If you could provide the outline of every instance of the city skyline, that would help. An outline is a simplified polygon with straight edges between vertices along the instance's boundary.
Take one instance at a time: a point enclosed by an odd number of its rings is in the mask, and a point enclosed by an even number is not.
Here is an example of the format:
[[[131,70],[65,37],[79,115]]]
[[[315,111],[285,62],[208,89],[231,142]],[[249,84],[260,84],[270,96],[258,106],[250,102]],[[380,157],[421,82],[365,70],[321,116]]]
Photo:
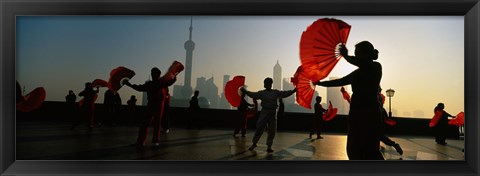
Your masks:
[[[265,77],[273,77],[272,67],[278,62],[282,67],[282,78],[290,78],[300,64],[298,56],[298,43],[301,32],[316,19],[324,17],[229,17],[193,16],[193,36],[189,39],[190,16],[114,17],[70,17],[58,16],[28,17],[22,16],[17,18],[17,79],[27,93],[36,87],[43,86],[47,89],[47,101],[63,101],[68,89],[78,93],[83,89],[83,84],[94,79],[108,79],[109,71],[118,66],[125,66],[133,70],[138,74],[130,81],[135,84],[142,84],[148,79],[150,67],[157,66],[164,72],[175,59],[185,64],[185,41],[195,40],[195,50],[192,63],[192,78],[214,78],[213,85],[222,85],[222,75],[245,75],[249,91],[263,90],[262,82]],[[368,39],[380,52],[379,61],[383,67],[382,87],[395,89],[396,93],[392,100],[392,111],[396,110],[399,116],[409,113],[415,115],[422,111],[428,119],[433,113],[433,107],[439,102],[445,103],[447,112],[455,114],[463,110],[464,89],[463,58],[463,17],[334,17],[343,20],[352,25],[352,30],[347,45],[352,55],[354,50],[354,44]],[[356,69],[341,59],[329,77],[341,77]],[[142,94],[123,87],[119,92],[124,104],[130,95],[135,95],[139,100]],[[176,87],[185,84],[183,71],[178,77]],[[326,96],[326,88],[316,87],[320,96]],[[107,89],[101,89],[98,103],[102,103],[103,92]],[[221,97],[224,88],[219,86],[217,96]],[[196,79],[191,79],[191,86],[196,85]]]

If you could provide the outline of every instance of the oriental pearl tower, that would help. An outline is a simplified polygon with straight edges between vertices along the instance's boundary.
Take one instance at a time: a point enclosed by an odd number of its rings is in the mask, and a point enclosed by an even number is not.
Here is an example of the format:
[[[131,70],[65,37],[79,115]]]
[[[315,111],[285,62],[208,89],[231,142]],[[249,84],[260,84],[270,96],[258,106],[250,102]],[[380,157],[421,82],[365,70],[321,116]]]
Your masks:
[[[192,65],[192,61],[193,51],[195,47],[195,43],[192,40],[192,32],[193,28],[192,25],[193,17],[191,17],[191,20],[189,30],[189,40],[185,42],[184,47],[186,51],[186,57],[185,74],[184,85],[182,90],[182,94],[184,98],[190,98],[192,95],[193,90],[192,89],[191,83]]]

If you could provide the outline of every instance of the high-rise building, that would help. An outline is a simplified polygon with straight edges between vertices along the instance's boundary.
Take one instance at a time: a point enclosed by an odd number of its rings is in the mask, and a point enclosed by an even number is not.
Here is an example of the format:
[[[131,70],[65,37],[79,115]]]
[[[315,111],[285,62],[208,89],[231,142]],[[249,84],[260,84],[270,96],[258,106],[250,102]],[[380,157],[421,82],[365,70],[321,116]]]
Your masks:
[[[185,42],[184,47],[186,51],[185,73],[184,86],[183,84],[182,94],[184,99],[189,98],[192,94],[193,90],[192,89],[191,83],[192,69],[192,65],[193,51],[195,48],[195,44],[192,40],[193,22],[193,17],[191,17],[190,25],[189,30],[189,40]]]
[[[274,67],[273,72],[273,89],[281,90],[282,88],[282,69],[280,65],[279,64],[278,59],[277,62]]]
[[[198,90],[200,93],[199,97],[203,97],[207,99],[205,100],[208,100],[210,109],[211,108],[218,108],[218,103],[219,99],[218,92],[218,88],[214,83],[214,78],[212,77],[207,80],[205,77],[199,77],[201,78],[197,78],[197,80],[195,90]]]
[[[231,109],[231,107],[227,100],[226,101],[225,94],[225,88],[226,84],[230,79],[230,75],[224,75],[223,80],[223,87],[220,89],[222,89],[222,93],[220,97],[219,104],[219,108],[224,109]]]
[[[294,88],[294,86],[291,82],[290,84],[290,79],[288,78],[283,78],[283,84],[282,82],[283,88],[282,90],[293,90]],[[295,94],[288,97],[283,99],[284,103],[289,103],[294,104],[295,102],[295,95]]]
[[[328,105],[328,102],[331,101],[334,108],[338,108],[338,110],[337,114],[348,114],[350,107],[349,103],[344,99],[342,94],[340,90],[342,88],[340,87],[327,87],[327,97],[322,99],[327,101],[324,102]],[[345,90],[351,94],[349,91],[349,86],[344,86]],[[330,77],[329,80],[332,80],[339,79],[338,77]]]

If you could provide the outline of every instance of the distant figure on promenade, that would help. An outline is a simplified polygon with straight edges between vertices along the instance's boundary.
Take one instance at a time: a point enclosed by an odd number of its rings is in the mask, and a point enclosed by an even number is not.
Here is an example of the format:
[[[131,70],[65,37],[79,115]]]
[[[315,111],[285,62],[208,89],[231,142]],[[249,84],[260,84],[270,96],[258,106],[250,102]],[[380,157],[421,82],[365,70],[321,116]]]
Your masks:
[[[96,87],[96,90],[94,90],[91,83],[87,82],[83,91],[82,91],[77,95],[84,97],[82,102],[79,103],[80,109],[79,107],[80,113],[80,117],[83,119],[79,119],[76,123],[73,124],[71,129],[73,129],[81,123],[81,121],[86,120],[89,130],[92,130],[94,126],[94,108],[95,104],[94,103],[96,99],[97,94],[99,91],[99,87]]]
[[[285,111],[285,106],[282,98],[281,97],[278,101],[279,105],[278,107],[277,118],[277,130],[284,127],[285,123],[284,113]]]
[[[139,129],[136,145],[137,149],[143,149],[147,137],[148,131],[148,126],[153,122],[154,131],[153,132],[152,142],[154,146],[159,146],[160,128],[161,119],[163,115],[164,94],[161,90],[166,87],[170,86],[175,83],[176,79],[176,75],[172,75],[172,77],[168,77],[164,79],[161,79],[161,71],[157,67],[151,68],[151,74],[152,80],[148,81],[144,84],[140,85],[132,85],[128,80],[123,83],[128,86],[138,91],[143,92],[147,92],[147,103],[146,114],[142,120],[140,124]]]
[[[448,117],[455,117],[451,115],[444,110],[445,107],[443,103],[438,103],[436,107],[434,109],[434,113],[439,114],[439,118],[438,121],[434,127],[433,127],[435,135],[435,139],[436,143],[442,145],[446,145],[446,138],[448,126]]]
[[[109,89],[107,89],[104,94],[104,96],[105,116],[102,120],[104,124],[110,123],[109,124],[109,125],[114,126],[116,125],[116,121],[118,121],[118,116],[121,104],[121,98],[118,92],[114,92]],[[102,122],[99,122],[99,125],[102,125]]]
[[[237,114],[234,132],[233,134],[234,138],[241,130],[241,133],[242,137],[245,137],[246,133],[247,121],[247,113],[248,107],[253,107],[254,105],[247,102],[245,98],[246,94],[245,93],[241,93],[241,101],[239,106],[237,109]]]
[[[200,114],[200,108],[198,98],[200,92],[197,89],[194,93],[194,96],[192,96],[190,101],[189,102],[189,116],[188,120],[187,129],[193,129],[193,126],[197,126],[200,130],[201,127]]]
[[[69,90],[68,95],[65,96],[66,104],[67,108],[66,110],[68,115],[70,119],[74,119],[74,121],[76,121],[78,117],[77,116],[77,111],[78,105],[76,104],[76,100],[77,96],[75,94],[72,90]]]
[[[380,141],[386,145],[394,147],[399,154],[402,155],[403,155],[403,150],[399,144],[392,140],[387,136],[386,137],[387,125],[386,123],[382,123],[382,135],[380,135]],[[385,122],[385,119],[389,117],[386,110],[383,105],[384,105],[385,100],[385,96],[382,94],[381,93],[382,90],[380,86],[379,88],[378,95],[379,102],[381,102],[381,112],[382,122]]]
[[[326,87],[343,86],[351,84],[353,93],[351,99],[351,103],[348,121],[347,148],[347,154],[350,160],[385,160],[379,150],[380,143],[379,136],[382,135],[381,129],[382,125],[381,119],[380,104],[377,97],[382,74],[382,67],[380,63],[373,61],[378,59],[378,52],[369,41],[363,41],[355,45],[355,56],[349,56],[346,46],[340,46],[340,54],[350,63],[360,68],[340,79],[328,81],[320,81],[315,84]]]
[[[165,98],[164,101],[164,106],[163,111],[164,109],[164,113],[161,124],[162,124],[162,133],[168,134],[170,130],[170,120],[172,113],[171,115],[170,102],[171,96],[170,96],[168,87],[162,89]]]
[[[309,138],[311,139],[314,133],[315,134],[316,132],[317,138],[315,139],[323,139],[323,137],[321,135],[321,129],[323,126],[323,115],[328,111],[321,106],[322,97],[318,96],[317,96],[315,100],[316,100],[315,104],[314,105],[314,112],[312,129],[309,134]]]
[[[252,92],[248,91],[243,88],[240,89],[243,93],[250,97],[254,99],[260,99],[262,108],[261,112],[256,125],[256,130],[254,136],[252,140],[253,143],[249,150],[254,150],[257,146],[257,144],[263,133],[266,127],[268,136],[266,144],[268,145],[267,151],[269,153],[274,151],[272,147],[277,128],[277,118],[278,98],[285,98],[291,95],[296,92],[296,88],[292,90],[287,91],[283,91],[272,89],[273,79],[267,77],[264,81],[264,88],[266,89],[256,92]]]
[[[130,117],[129,121],[131,120],[135,120],[136,122],[135,114],[136,116],[136,104],[137,100],[135,95],[131,95],[130,99],[127,102],[129,115],[129,119]]]

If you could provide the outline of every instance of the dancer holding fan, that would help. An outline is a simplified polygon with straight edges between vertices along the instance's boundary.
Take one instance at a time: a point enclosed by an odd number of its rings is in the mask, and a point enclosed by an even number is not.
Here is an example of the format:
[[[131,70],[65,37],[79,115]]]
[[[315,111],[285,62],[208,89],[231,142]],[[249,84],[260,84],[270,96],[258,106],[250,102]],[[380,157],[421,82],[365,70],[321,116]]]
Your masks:
[[[383,122],[381,121],[380,104],[378,100],[378,89],[382,75],[382,67],[380,63],[373,61],[378,58],[378,52],[369,41],[364,41],[356,44],[355,56],[348,56],[348,51],[345,46],[341,46],[340,53],[348,62],[360,68],[340,79],[328,81],[316,82],[317,85],[326,87],[341,86],[351,84],[353,93],[351,99],[351,103],[348,122],[347,149],[347,154],[350,160],[382,160],[384,159],[379,150],[379,136],[382,135],[381,128]]]
[[[232,80],[228,81],[225,86],[225,95],[227,100],[232,106],[237,107],[237,114],[235,122],[235,127],[233,135],[235,137],[241,130],[242,137],[245,137],[246,132],[248,107],[252,107],[255,105],[248,103],[245,99],[246,94],[240,91],[239,90],[239,89],[245,87],[245,77],[243,76],[235,76]]]

